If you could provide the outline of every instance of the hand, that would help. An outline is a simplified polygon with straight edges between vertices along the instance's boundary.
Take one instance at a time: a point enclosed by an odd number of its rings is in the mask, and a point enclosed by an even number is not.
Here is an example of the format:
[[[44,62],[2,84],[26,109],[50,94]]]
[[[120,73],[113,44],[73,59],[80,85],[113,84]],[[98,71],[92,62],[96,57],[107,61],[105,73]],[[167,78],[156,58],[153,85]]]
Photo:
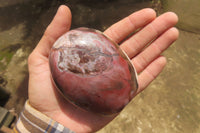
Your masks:
[[[46,30],[41,40],[33,51],[30,55],[28,60],[29,72],[29,100],[31,105],[38,110],[43,113],[60,123],[67,127],[76,132],[93,132],[98,130],[103,127],[112,120],[116,116],[102,116],[89,112],[84,111],[74,106],[65,100],[63,98],[57,91],[52,82],[48,59],[49,52],[51,48],[54,43],[59,37],[70,29],[71,21],[71,14],[69,8],[65,6],[61,6],[58,10],[53,20]],[[165,66],[166,62],[165,57],[161,56],[161,53],[169,47],[178,37],[178,30],[172,27],[177,23],[178,19],[174,13],[166,13],[156,18],[156,13],[151,9],[144,9],[134,13],[108,28],[104,33],[108,36],[114,41],[121,44],[120,46],[127,54],[130,58],[134,65],[139,76],[138,75],[139,88],[137,94],[138,94],[143,90],[155,79]],[[140,28],[138,32],[126,39],[129,35]]]

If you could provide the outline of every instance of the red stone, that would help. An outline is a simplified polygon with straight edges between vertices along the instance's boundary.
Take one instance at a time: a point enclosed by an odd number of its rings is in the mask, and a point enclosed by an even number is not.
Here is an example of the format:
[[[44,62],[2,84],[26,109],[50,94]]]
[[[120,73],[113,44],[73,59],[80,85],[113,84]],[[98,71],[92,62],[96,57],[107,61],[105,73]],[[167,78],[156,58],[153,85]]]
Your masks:
[[[120,112],[131,100],[138,87],[137,83],[136,74],[134,68],[129,59],[119,47],[119,46],[109,39],[99,31],[93,29],[83,28],[79,28],[70,31],[66,33],[57,40],[53,46],[51,50],[49,59],[52,77],[57,87],[66,99],[73,103],[79,107],[84,109],[90,111],[102,114],[108,115]]]

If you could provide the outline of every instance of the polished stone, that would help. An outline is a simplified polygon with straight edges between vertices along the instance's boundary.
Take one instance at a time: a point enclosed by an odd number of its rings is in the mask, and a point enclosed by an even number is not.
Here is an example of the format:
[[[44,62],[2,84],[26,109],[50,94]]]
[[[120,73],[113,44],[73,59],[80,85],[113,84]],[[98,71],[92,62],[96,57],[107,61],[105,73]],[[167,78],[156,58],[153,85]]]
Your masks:
[[[132,99],[138,87],[137,83],[136,74],[133,66],[131,62],[125,53],[120,49],[118,45],[108,38],[101,32],[93,29],[85,28],[79,28],[70,31],[66,33],[57,40],[54,44],[50,53],[50,66],[52,74],[53,79],[58,88],[66,98],[76,105],[87,110],[97,113],[104,114],[112,114],[120,112]]]

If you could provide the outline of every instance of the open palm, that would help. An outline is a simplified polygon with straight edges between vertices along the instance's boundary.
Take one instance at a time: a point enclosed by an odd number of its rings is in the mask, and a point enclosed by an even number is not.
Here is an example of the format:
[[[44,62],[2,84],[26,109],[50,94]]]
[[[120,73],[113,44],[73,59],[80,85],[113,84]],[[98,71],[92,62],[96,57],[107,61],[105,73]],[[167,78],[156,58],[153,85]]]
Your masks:
[[[71,21],[71,13],[68,7],[62,5],[58,10],[53,20],[46,30],[41,40],[31,54],[30,54],[28,62],[29,68],[29,101],[32,106],[41,112],[67,127],[76,132],[93,132],[100,129],[112,120],[116,116],[102,116],[89,112],[80,109],[74,106],[65,100],[63,98],[57,91],[51,79],[51,75],[49,66],[49,62],[48,58],[50,49],[54,43],[59,37],[70,29]],[[139,88],[137,94],[138,94],[143,90],[155,79],[165,66],[166,62],[165,57],[161,56],[161,53],[169,47],[178,37],[178,30],[172,27],[178,22],[177,16],[173,13],[166,13],[156,18],[156,13],[151,9],[144,9],[134,13],[113,25],[104,32],[110,38],[117,43],[121,44],[120,46],[127,54],[131,60],[135,67],[138,74],[139,74],[138,78]],[[132,35],[131,34],[139,29],[139,31]],[[128,35],[130,37],[127,39]]]

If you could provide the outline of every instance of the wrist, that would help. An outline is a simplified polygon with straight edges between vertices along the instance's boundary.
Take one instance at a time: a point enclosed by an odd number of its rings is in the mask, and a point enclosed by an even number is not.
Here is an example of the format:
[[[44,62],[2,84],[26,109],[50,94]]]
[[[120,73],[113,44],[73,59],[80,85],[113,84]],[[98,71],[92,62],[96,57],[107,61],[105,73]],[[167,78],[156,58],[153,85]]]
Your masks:
[[[74,132],[65,127],[59,123],[50,118],[44,114],[40,112],[34,108],[29,104],[29,102],[28,100],[25,104],[23,111],[21,113],[17,123],[16,124],[15,128],[12,130],[15,132],[35,132],[40,133],[47,132],[55,132],[62,133],[60,132],[68,133],[72,133]]]

